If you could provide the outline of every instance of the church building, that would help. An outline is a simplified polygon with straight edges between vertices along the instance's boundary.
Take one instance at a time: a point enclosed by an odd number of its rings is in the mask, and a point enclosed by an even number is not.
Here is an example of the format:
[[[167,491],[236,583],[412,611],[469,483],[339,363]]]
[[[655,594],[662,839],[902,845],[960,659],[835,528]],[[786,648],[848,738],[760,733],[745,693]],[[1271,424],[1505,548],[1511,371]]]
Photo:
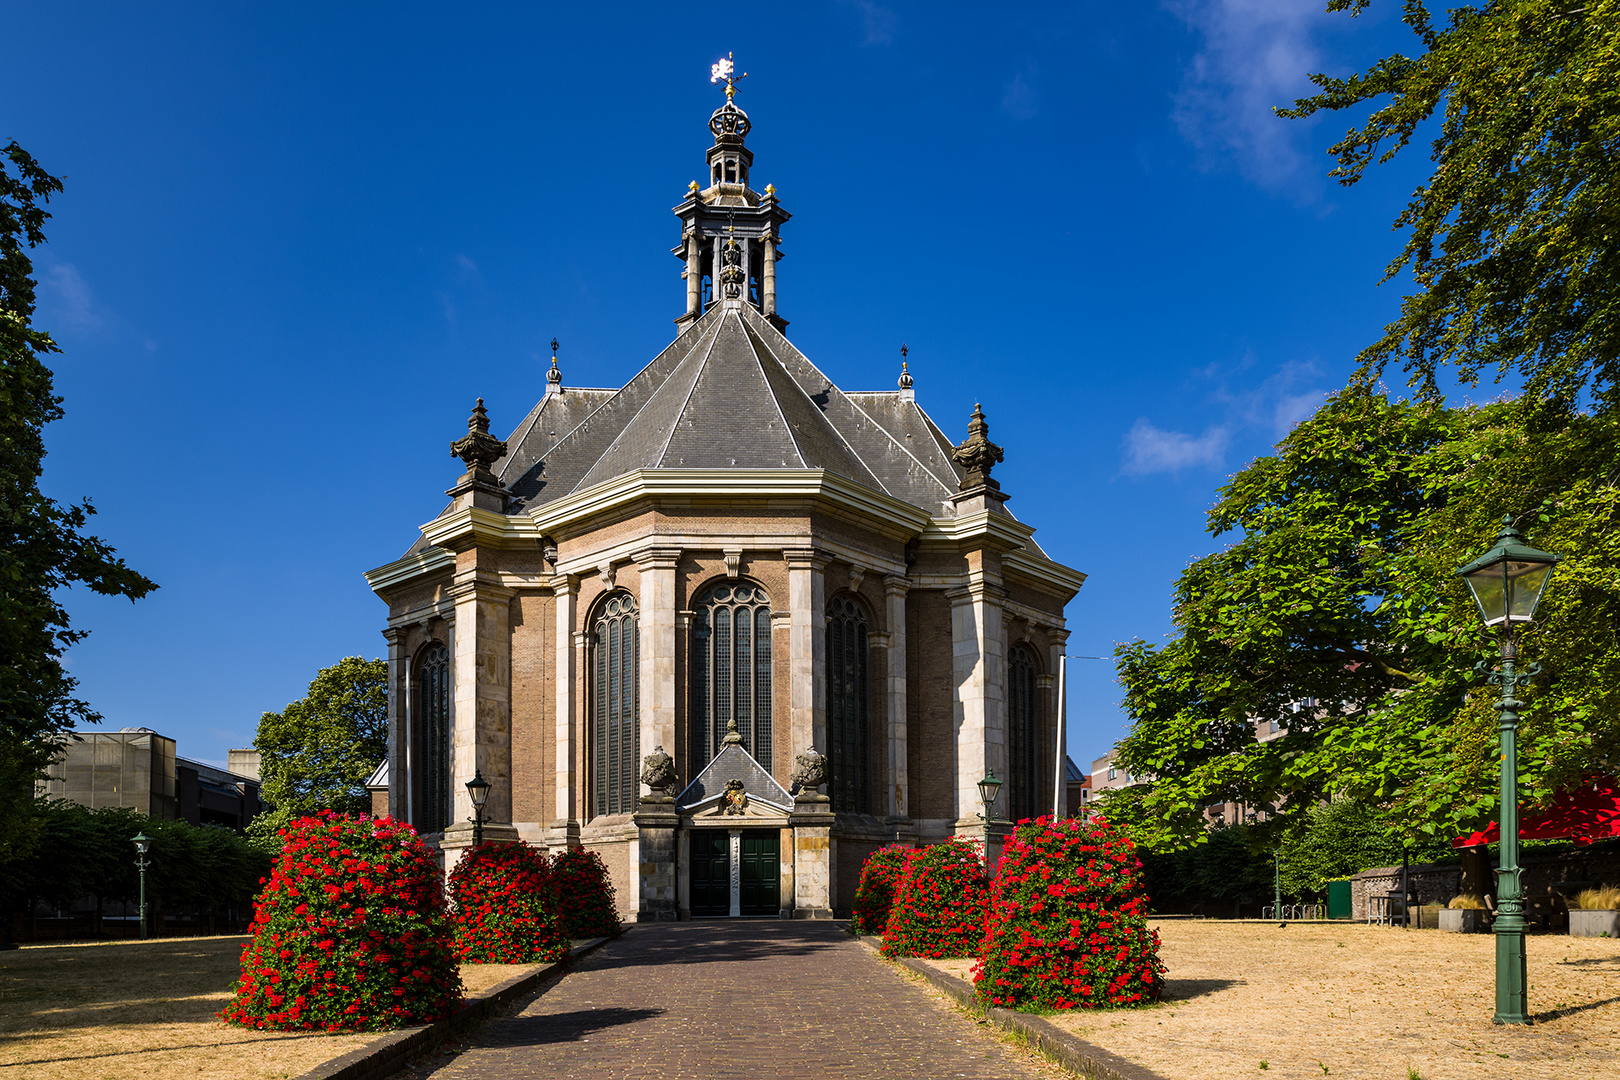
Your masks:
[[[1055,676],[1067,633],[1064,610],[1085,576],[1049,559],[1011,512],[991,468],[1003,458],[977,406],[959,443],[924,412],[903,358],[897,390],[842,391],[788,340],[778,308],[782,229],[790,217],[771,186],[753,190],[748,116],[734,103],[735,82],[726,77],[726,103],[711,116],[706,188],[694,182],[677,207],[685,302],[674,341],[619,389],[568,387],[554,354],[544,395],[504,441],[493,436],[481,399],[452,451],[465,466],[446,507],[404,556],[365,575],[388,608],[390,751],[384,770],[388,807],[455,860],[470,841],[468,780],[489,782],[483,837],[598,851],[611,871],[624,917],[645,921],[734,916],[826,918],[849,911],[863,860],[878,847],[971,836],[997,849],[1011,822],[1051,811],[1056,777]],[[991,773],[1003,786],[986,816],[979,784]]]

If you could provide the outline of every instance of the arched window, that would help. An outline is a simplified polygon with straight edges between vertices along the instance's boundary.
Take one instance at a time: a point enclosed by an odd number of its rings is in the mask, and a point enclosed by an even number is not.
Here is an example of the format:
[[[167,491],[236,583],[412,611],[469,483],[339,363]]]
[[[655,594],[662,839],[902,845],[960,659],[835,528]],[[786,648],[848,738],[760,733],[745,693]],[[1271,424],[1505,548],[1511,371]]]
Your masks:
[[[761,587],[746,583],[725,582],[707,589],[698,600],[693,625],[692,659],[694,771],[714,757],[722,747],[729,722],[735,718],[744,747],[768,770],[772,768],[773,743],[771,621],[769,597]]]
[[[1009,660],[1007,695],[1007,742],[1009,759],[1007,783],[1009,817],[1013,822],[1037,816],[1041,802],[1038,763],[1040,743],[1038,721],[1039,714],[1037,690],[1038,667],[1034,654],[1027,646],[1018,645],[1013,648]]]
[[[836,596],[827,604],[827,685],[828,697],[829,779],[832,807],[835,811],[870,812],[870,712],[868,626],[865,612],[851,596]]]
[[[592,644],[594,655],[591,710],[594,739],[594,766],[593,771],[595,814],[602,815],[633,812],[639,788],[639,640],[636,602],[629,593],[615,593],[601,605],[593,623]]]
[[[417,745],[420,753],[416,789],[420,802],[413,815],[416,828],[420,833],[442,832],[451,821],[451,771],[450,750],[451,718],[449,652],[445,645],[435,642],[420,652],[417,662],[415,682],[415,713]]]

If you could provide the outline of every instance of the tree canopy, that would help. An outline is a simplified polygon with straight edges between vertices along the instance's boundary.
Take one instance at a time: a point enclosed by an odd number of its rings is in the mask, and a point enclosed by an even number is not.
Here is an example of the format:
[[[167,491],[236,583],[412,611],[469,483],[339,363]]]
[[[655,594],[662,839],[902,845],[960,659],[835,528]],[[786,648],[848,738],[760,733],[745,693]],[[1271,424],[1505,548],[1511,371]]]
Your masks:
[[[1389,363],[1399,359],[1424,398],[1440,399],[1438,372],[1449,365],[1463,382],[1474,382],[1481,372],[1518,373],[1529,397],[1577,400],[1588,390],[1604,408],[1615,403],[1620,347],[1620,79],[1620,0],[1493,0],[1450,8],[1442,25],[1420,0],[1405,0],[1401,14],[1422,47],[1415,55],[1394,54],[1347,78],[1312,75],[1321,92],[1278,112],[1290,118],[1374,105],[1367,119],[1331,148],[1341,184],[1355,185],[1371,165],[1390,161],[1439,113],[1431,154],[1435,166],[1394,224],[1408,233],[1404,248],[1388,267],[1386,281],[1409,269],[1418,288],[1404,300],[1399,317],[1361,355],[1361,377],[1372,383]],[[1329,0],[1328,11],[1361,12],[1371,0]]]
[[[98,593],[140,598],[157,586],[125,565],[105,542],[82,532],[94,509],[88,501],[66,507],[43,495],[39,487],[45,454],[44,427],[64,414],[43,356],[59,350],[47,333],[33,326],[35,283],[27,250],[45,242],[46,204],[63,186],[14,141],[0,151],[0,658],[0,845],[0,863],[23,855],[38,827],[33,800],[33,781],[49,761],[61,736],[77,724],[99,722],[100,716],[75,693],[77,684],[61,664],[63,650],[86,635],[72,627],[61,597],[66,586],[82,583]]]
[[[266,820],[265,827],[325,809],[346,813],[367,812],[371,808],[364,782],[387,754],[387,666],[384,660],[349,657],[319,672],[309,686],[306,697],[288,705],[280,712],[265,712],[260,719],[255,745],[261,755],[261,798],[276,808],[276,814]]]
[[[1504,514],[1510,515],[1534,545],[1563,556],[1533,627],[1520,634],[1523,658],[1544,664],[1544,676],[1527,692],[1520,728],[1520,791],[1535,804],[1593,770],[1620,766],[1620,439],[1620,417],[1523,399],[1465,408],[1392,400],[1352,386],[1222,488],[1208,521],[1212,534],[1237,533],[1230,546],[1193,563],[1178,579],[1173,603],[1177,635],[1161,647],[1137,641],[1116,650],[1133,728],[1119,748],[1121,765],[1150,781],[1109,796],[1107,813],[1132,823],[1141,842],[1166,851],[1204,839],[1203,806],[1218,801],[1300,808],[1340,795],[1391,809],[1390,820],[1410,838],[1455,836],[1496,816],[1496,694],[1474,665],[1495,662],[1495,645],[1455,570],[1488,547]],[[1262,741],[1256,726],[1274,720],[1282,736]],[[1290,827],[1286,813],[1261,832]]]

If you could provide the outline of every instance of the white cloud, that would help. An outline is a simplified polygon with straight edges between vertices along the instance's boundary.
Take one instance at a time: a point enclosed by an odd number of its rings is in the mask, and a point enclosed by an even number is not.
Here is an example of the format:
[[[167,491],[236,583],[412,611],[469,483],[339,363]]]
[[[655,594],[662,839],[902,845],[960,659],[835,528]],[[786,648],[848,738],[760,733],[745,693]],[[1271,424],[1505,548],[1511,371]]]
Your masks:
[[[871,0],[839,0],[844,6],[853,8],[860,14],[864,36],[862,44],[867,46],[891,44],[898,22],[898,15],[894,10],[876,3]]]
[[[1030,64],[1022,71],[1017,73],[1002,86],[1001,109],[1018,120],[1029,120],[1038,112],[1038,98],[1034,85],[1034,81],[1037,70],[1034,64]]]
[[[1127,475],[1139,476],[1176,472],[1191,466],[1218,468],[1222,463],[1229,438],[1229,430],[1223,425],[1211,427],[1199,436],[1159,428],[1143,417],[1137,420],[1125,437],[1125,458],[1122,470]]]
[[[1281,189],[1304,181],[1308,163],[1301,146],[1310,122],[1280,119],[1271,111],[1315,90],[1306,76],[1324,68],[1315,38],[1328,17],[1320,0],[1165,0],[1165,5],[1203,38],[1203,46],[1192,60],[1175,101],[1174,118],[1184,138],[1210,158],[1234,163],[1243,175],[1269,189]]]
[[[99,333],[106,325],[106,316],[88,284],[75,266],[67,262],[45,266],[40,274],[37,295],[39,303],[39,324],[57,336],[89,336]]]

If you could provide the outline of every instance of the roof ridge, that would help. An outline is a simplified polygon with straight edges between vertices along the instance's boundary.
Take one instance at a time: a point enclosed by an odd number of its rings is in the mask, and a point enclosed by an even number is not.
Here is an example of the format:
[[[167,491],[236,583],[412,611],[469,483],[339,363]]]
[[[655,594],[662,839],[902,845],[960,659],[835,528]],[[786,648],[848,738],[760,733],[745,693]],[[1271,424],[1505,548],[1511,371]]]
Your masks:
[[[652,458],[652,468],[662,467],[662,463],[672,441],[680,419],[685,413],[705,369],[708,365],[726,320],[722,313],[709,337],[709,346],[700,362],[683,401],[675,412],[662,446]],[[628,431],[642,410],[637,410],[620,434],[620,439]],[[618,443],[617,438],[602,457],[611,452]],[[649,396],[648,401],[643,404],[643,409],[652,402],[652,396]]]
[[[826,425],[837,437],[853,461],[857,463],[875,483],[881,492],[892,497],[899,497],[894,495],[872,467],[848,440],[838,426],[829,421]],[[801,352],[799,354],[816,374],[820,376],[826,383],[829,389],[836,392],[847,401],[849,400],[846,394]],[[825,412],[813,400],[796,378],[783,367],[783,372],[787,375],[789,380],[798,391],[812,407],[823,413]],[[792,347],[784,335],[780,335],[785,343]],[[764,321],[762,315],[759,320]],[[866,415],[863,409],[862,416]],[[752,331],[753,327],[747,328]],[[850,402],[853,408],[854,403]]]
[[[764,367],[764,362],[753,336],[739,318],[739,323],[744,332],[743,336],[749,347],[759,368],[762,380],[767,390],[767,395],[770,399],[798,456],[801,467],[809,467],[808,460],[803,447],[796,436],[792,425],[787,419],[769,376]]]
[[[952,487],[937,475],[901,441],[897,439],[886,427],[874,418],[847,392],[842,392],[854,408],[924,471],[947,491]],[[875,391],[872,393],[886,393],[883,391]]]

